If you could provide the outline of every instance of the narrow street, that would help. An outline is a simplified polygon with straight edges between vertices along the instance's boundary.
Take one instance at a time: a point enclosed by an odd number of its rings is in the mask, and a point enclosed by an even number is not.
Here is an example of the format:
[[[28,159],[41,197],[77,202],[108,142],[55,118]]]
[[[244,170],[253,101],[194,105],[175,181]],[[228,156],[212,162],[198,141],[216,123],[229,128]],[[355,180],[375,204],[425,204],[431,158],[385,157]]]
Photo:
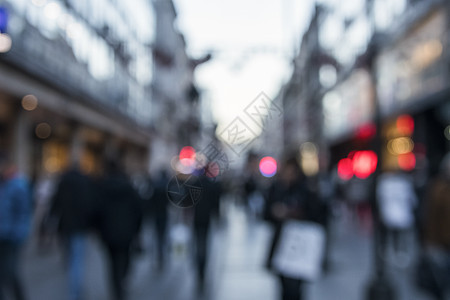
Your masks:
[[[180,300],[203,299],[231,300],[258,299],[277,300],[279,286],[277,278],[264,267],[272,233],[271,227],[267,223],[249,219],[239,206],[229,205],[226,220],[222,226],[215,225],[212,231],[210,247],[210,261],[207,272],[206,287],[202,294],[198,291],[192,260],[188,249],[172,250],[170,262],[163,271],[158,272],[152,250],[151,237],[151,230],[147,230],[144,240],[146,250],[135,258],[130,284],[129,295],[131,300],[166,299]],[[364,299],[364,290],[371,275],[371,242],[370,235],[356,226],[355,220],[344,214],[332,223],[330,270],[317,282],[306,285],[306,299],[317,300],[338,299],[357,300]],[[23,269],[29,295],[31,300],[38,300],[42,299],[55,300],[65,299],[65,278],[61,252],[54,249],[49,253],[39,253],[34,243],[30,242],[26,252],[26,257]],[[87,299],[108,299],[107,267],[99,242],[92,236],[89,241],[89,248],[87,256],[87,267],[85,279]],[[413,279],[413,265],[406,267],[390,267],[390,274],[401,300],[428,300],[411,283]]]

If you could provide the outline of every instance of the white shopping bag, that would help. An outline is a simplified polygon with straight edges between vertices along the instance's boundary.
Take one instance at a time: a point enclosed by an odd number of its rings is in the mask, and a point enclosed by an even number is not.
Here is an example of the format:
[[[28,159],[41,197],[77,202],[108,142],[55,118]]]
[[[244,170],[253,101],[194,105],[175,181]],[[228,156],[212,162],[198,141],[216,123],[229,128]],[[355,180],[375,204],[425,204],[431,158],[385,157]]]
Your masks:
[[[312,281],[318,278],[321,272],[321,265],[325,249],[325,232],[323,227],[317,223],[302,221],[289,220],[283,224],[281,231],[279,240],[272,259],[272,267],[282,275],[292,278]]]

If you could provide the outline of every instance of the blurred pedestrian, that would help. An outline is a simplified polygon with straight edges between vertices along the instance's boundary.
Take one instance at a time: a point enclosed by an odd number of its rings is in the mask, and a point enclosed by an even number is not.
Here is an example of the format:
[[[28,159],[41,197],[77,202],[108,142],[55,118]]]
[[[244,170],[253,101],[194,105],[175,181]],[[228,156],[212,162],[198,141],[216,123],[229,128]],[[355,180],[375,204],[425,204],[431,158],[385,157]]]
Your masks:
[[[93,188],[92,183],[89,177],[81,172],[78,163],[74,163],[69,170],[64,173],[61,177],[52,200],[50,215],[51,223],[57,224],[58,232],[64,247],[65,255],[68,271],[69,295],[70,300],[76,300],[83,299],[83,282],[85,267],[85,256],[88,231],[90,228],[95,206],[93,202]]]
[[[267,196],[267,205],[265,211],[265,218],[271,222],[275,227],[275,233],[268,260],[268,267],[277,274],[280,279],[281,285],[281,299],[286,300],[299,300],[303,299],[303,285],[304,279],[296,276],[292,276],[275,268],[273,259],[280,247],[279,243],[282,238],[282,232],[283,226],[291,220],[308,221],[319,223],[323,218],[321,215],[321,204],[314,200],[303,179],[300,169],[295,159],[287,159],[281,167],[279,175],[269,188]],[[321,269],[321,262],[319,261],[315,268]],[[296,249],[297,252],[302,253],[302,249]]]
[[[370,229],[371,221],[371,211],[369,199],[369,195],[370,179],[362,179],[355,177],[346,182],[345,197],[352,215],[358,223],[358,225],[362,227],[362,229],[366,230]]]
[[[2,155],[0,158],[0,300],[4,300],[6,291],[10,292],[14,299],[18,300],[22,300],[26,299],[24,289],[19,274],[19,267],[20,257],[24,243],[29,233],[30,228],[32,211],[31,194],[28,180],[21,176],[12,162]]]
[[[214,209],[217,202],[218,204],[221,194],[220,183],[203,174],[200,178],[202,189],[201,200],[194,206],[194,218],[193,222],[194,226],[195,256],[196,265],[199,287],[204,288],[206,268],[208,260],[208,238],[212,219],[214,215]],[[205,174],[208,174],[208,170],[206,166]]]
[[[154,224],[156,235],[158,265],[158,269],[161,270],[163,269],[166,258],[165,251],[166,250],[168,217],[168,205],[169,201],[167,197],[167,188],[169,179],[166,171],[162,170],[159,173],[157,178],[153,181],[154,187],[154,191],[150,200],[149,203],[150,216],[154,222]]]
[[[108,256],[110,271],[110,280],[113,293],[113,299],[118,300],[125,299],[126,278],[129,272],[133,243],[136,242],[141,228],[143,213],[143,207],[141,198],[117,163],[112,160],[107,162],[105,178],[99,183],[98,191],[99,209],[96,222],[100,236],[105,247]]]
[[[377,199],[381,222],[382,230],[386,233],[381,236],[385,238],[381,243],[383,247],[381,255],[384,257],[387,253],[389,242],[392,241],[395,259],[393,261],[401,266],[405,266],[409,263],[411,256],[408,252],[409,249],[406,238],[409,232],[413,232],[415,223],[414,211],[418,201],[417,198],[412,177],[408,174],[399,170],[386,172],[379,176],[377,187]]]
[[[421,267],[418,271],[422,279],[427,280],[428,277],[428,282],[421,282],[428,285],[424,287],[437,299],[448,299],[450,284],[450,152],[444,158],[441,165],[441,172],[432,180],[426,201],[426,207],[424,229],[425,246],[424,255]]]
[[[250,217],[255,218],[261,217],[262,212],[264,208],[264,199],[259,181],[258,182],[259,170],[259,162],[258,157],[255,153],[250,153],[248,157],[244,172],[243,189],[244,195],[244,202],[246,206],[246,210]]]

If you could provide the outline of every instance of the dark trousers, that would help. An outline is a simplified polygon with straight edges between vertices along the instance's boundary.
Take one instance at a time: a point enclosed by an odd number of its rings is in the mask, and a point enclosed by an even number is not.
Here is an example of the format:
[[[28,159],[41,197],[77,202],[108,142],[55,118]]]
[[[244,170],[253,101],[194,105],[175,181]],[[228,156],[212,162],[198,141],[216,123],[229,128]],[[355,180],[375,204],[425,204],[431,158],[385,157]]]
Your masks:
[[[283,276],[280,276],[281,286],[281,293],[282,291],[281,298],[283,300],[300,300],[303,298],[302,295],[302,281],[297,279],[288,278]]]
[[[125,282],[128,272],[130,264],[130,257],[131,253],[130,250],[130,246],[122,246],[118,247],[109,245],[107,247],[110,269],[110,280],[112,288],[113,294],[115,300],[121,300],[125,299]]]
[[[155,225],[156,231],[157,247],[157,251],[158,265],[159,269],[162,269],[164,265],[165,259],[166,236],[166,226],[165,222],[159,222],[157,221]]]
[[[0,241],[0,300],[4,300],[6,291],[10,292],[14,299],[19,300],[24,300],[25,298],[24,291],[18,273],[18,269],[20,252],[21,248],[19,244],[14,242],[6,241]]]
[[[196,265],[199,279],[201,284],[203,284],[205,276],[206,266],[207,261],[208,235],[208,226],[197,226],[195,229],[196,256]]]

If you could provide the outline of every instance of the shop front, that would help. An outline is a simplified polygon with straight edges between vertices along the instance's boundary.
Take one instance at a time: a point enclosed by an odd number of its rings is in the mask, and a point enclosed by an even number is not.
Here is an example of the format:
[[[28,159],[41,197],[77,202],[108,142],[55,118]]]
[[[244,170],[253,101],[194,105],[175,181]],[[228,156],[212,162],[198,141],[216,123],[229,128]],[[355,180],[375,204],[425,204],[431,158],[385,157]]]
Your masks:
[[[450,88],[447,68],[448,64],[447,34],[448,20],[444,10],[436,10],[431,12],[411,30],[391,45],[383,49],[377,59],[376,64],[378,99],[383,120],[384,155],[385,159],[383,163],[386,168],[414,169],[414,167],[426,167],[431,177],[438,171],[441,159],[450,149],[446,132],[450,123]],[[411,129],[411,133],[405,135],[399,127],[403,120]],[[410,157],[401,162],[404,156]]]

